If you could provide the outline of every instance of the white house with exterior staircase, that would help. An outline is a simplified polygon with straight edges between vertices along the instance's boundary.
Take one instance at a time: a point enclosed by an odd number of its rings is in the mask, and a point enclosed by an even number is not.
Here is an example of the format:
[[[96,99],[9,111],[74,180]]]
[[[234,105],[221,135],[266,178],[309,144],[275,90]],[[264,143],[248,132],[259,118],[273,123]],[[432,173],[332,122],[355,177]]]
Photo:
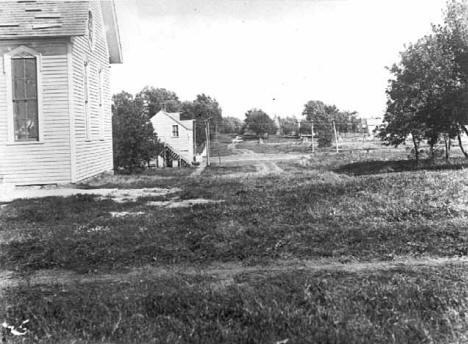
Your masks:
[[[165,166],[169,167],[178,166],[189,166],[195,161],[196,147],[194,120],[180,120],[180,113],[171,113],[161,110],[151,118],[151,122],[156,133],[160,141],[164,144],[165,148],[162,154],[162,164],[157,164],[160,166]]]

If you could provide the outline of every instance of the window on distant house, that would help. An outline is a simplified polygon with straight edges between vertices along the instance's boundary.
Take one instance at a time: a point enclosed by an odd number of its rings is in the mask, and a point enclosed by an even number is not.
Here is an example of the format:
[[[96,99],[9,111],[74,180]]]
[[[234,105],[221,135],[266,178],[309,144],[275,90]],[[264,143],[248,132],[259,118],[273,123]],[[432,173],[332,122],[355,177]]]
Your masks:
[[[13,117],[14,141],[39,141],[39,126],[38,105],[37,58],[33,56],[17,57],[12,56],[11,61],[12,99],[13,107]]]
[[[179,135],[179,130],[178,125],[173,125],[172,128],[172,136],[174,137],[178,137]]]

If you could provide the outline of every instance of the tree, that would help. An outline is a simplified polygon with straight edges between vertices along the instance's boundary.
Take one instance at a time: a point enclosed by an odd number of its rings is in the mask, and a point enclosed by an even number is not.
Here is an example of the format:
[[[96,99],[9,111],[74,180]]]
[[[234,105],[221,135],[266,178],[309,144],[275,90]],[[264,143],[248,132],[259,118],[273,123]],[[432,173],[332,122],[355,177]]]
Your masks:
[[[260,109],[255,109],[255,108],[248,111],[245,115],[246,116],[244,121],[246,129],[254,132],[258,139],[263,139],[266,135],[276,133],[277,127],[273,120],[263,111]]]
[[[354,112],[348,111],[339,111],[334,114],[334,119],[336,123],[336,128],[338,132],[345,133],[357,133],[362,132],[361,119],[357,117],[357,112],[353,111]]]
[[[229,134],[240,134],[242,131],[242,127],[243,125],[241,120],[235,117],[223,117],[221,123],[219,132]]]
[[[445,17],[444,25],[433,26],[431,34],[425,36],[409,46],[401,55],[401,61],[390,68],[393,78],[390,82],[387,91],[387,108],[380,136],[388,143],[396,146],[404,142],[407,136],[411,135],[418,160],[419,142],[426,140],[430,147],[432,157],[434,157],[434,146],[443,138],[446,149],[446,158],[449,158],[450,140],[458,136],[461,150],[465,153],[461,144],[460,134],[462,130],[468,134],[465,126],[468,122],[468,103],[466,99],[468,80],[468,53],[467,2],[452,0],[448,5]]]
[[[466,96],[468,93],[468,2],[465,0],[460,1],[452,0],[447,3],[447,9],[445,13],[444,26],[437,27],[438,31],[442,33],[446,37],[447,43],[453,53],[456,71],[460,78],[459,92],[453,101],[453,114],[459,128],[458,139],[460,148],[465,156],[468,158],[468,154],[464,151],[459,133],[464,132],[468,135],[468,131],[465,126],[468,125],[468,100]]]
[[[114,167],[117,169],[124,169],[131,172],[138,168],[142,168],[152,159],[157,156],[161,148],[148,116],[147,116],[144,105],[141,98],[135,98],[130,94],[126,92],[122,92],[113,96],[112,111],[113,115],[112,119],[113,137]]]
[[[161,109],[165,109],[168,112],[179,112],[182,105],[177,96],[176,93],[163,88],[157,88],[146,86],[134,97],[139,100],[143,103],[146,108],[147,113],[150,118],[160,111]]]
[[[457,98],[460,97],[463,83],[457,70],[454,53],[451,49],[443,29],[434,27],[432,34],[424,37],[408,47],[401,55],[401,62],[392,66],[390,70],[394,77],[390,82],[387,92],[387,109],[384,119],[385,125],[379,136],[388,143],[396,146],[404,142],[407,136],[411,135],[413,142],[417,160],[420,141],[426,140],[430,147],[432,157],[434,157],[434,147],[441,137],[451,139],[459,135],[459,125],[456,116],[458,112]]]
[[[318,138],[318,143],[319,147],[330,147],[333,137],[333,126],[332,122],[336,113],[339,111],[335,106],[326,105],[321,101],[309,101],[306,105],[305,103],[303,114],[308,122],[314,122],[314,132]]]
[[[297,119],[293,117],[287,117],[283,118],[278,118],[280,132],[284,135],[297,135],[299,132],[299,127]]]
[[[206,141],[205,125],[205,121],[210,120],[210,130],[212,134],[222,122],[222,110],[217,101],[213,98],[204,94],[196,95],[196,99],[192,101],[184,101],[181,107],[181,119],[196,119],[196,140],[198,145]]]

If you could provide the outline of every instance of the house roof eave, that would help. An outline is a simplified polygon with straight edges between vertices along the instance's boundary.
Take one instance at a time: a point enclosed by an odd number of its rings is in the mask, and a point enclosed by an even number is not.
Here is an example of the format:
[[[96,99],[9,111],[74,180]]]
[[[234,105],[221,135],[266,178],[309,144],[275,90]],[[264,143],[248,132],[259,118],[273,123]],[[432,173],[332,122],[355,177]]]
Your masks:
[[[119,64],[123,63],[123,59],[121,43],[116,12],[115,4],[113,0],[100,1],[103,17],[105,27],[105,31],[108,45],[109,55],[109,60],[111,64]]]
[[[187,130],[193,131],[193,128],[189,128],[182,122],[185,122],[180,120],[176,118],[175,118],[169,113],[165,112],[164,110],[160,110],[159,112],[155,114],[152,118],[154,118],[159,114],[161,113],[168,117],[183,127]],[[194,121],[192,120],[186,120],[189,121]]]

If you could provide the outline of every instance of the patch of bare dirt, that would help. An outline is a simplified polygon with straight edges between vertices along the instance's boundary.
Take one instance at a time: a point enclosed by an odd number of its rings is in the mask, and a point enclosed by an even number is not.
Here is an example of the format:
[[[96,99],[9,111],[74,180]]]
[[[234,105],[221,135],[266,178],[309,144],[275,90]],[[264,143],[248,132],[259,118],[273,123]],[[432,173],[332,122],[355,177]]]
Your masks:
[[[16,199],[25,199],[51,197],[51,196],[60,197],[67,197],[75,195],[96,195],[100,199],[111,199],[116,202],[122,203],[135,201],[140,197],[159,197],[181,191],[180,189],[176,188],[167,189],[163,188],[124,189],[87,189],[65,188],[21,188],[19,189],[11,189],[11,190],[0,194],[0,202],[10,202]]]
[[[259,161],[254,165],[257,171],[253,172],[239,172],[221,175],[217,177],[224,178],[239,178],[252,177],[261,176],[269,174],[280,174],[285,171],[279,167],[274,161]]]
[[[124,211],[120,212],[110,212],[110,215],[115,218],[127,217],[134,216],[141,216],[145,214],[145,213],[140,211],[138,212],[133,212]]]
[[[206,204],[212,204],[221,203],[225,201],[223,200],[214,200],[199,198],[197,199],[190,199],[184,200],[174,199],[167,201],[150,201],[146,203],[146,205],[151,206],[161,207],[168,208],[180,208],[191,207],[195,205]]]
[[[206,164],[204,162],[200,162],[202,163],[190,174],[190,177],[193,177],[200,176],[205,169],[206,168]]]

